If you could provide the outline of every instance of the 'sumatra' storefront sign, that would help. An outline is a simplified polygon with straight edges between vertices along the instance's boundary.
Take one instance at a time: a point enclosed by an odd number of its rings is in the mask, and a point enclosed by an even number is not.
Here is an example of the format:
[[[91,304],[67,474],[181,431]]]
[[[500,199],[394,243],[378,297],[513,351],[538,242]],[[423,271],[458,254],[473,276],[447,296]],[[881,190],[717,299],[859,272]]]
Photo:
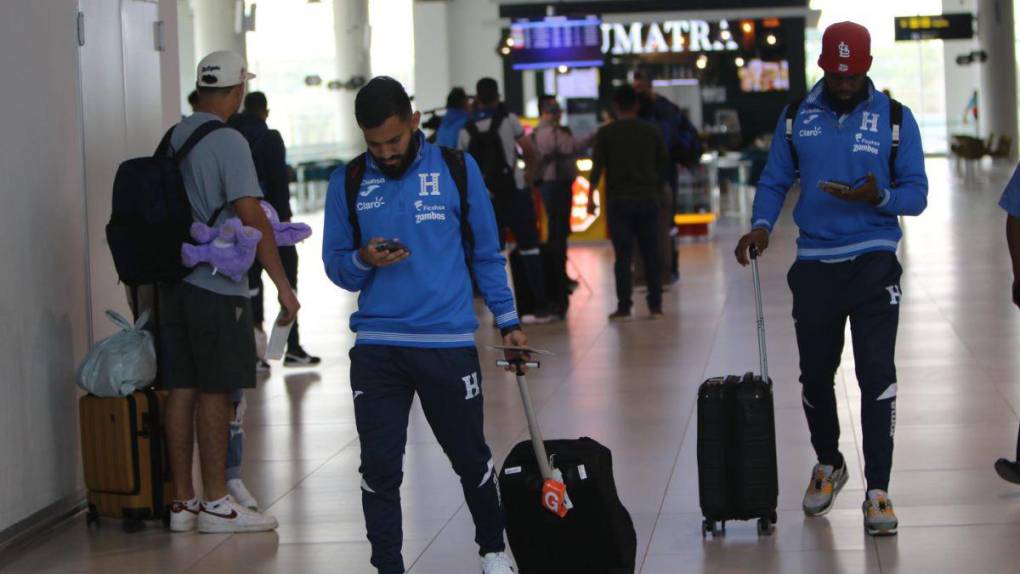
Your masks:
[[[673,20],[671,21],[646,23],[636,22],[627,24],[619,23],[605,23],[601,24],[602,38],[602,52],[606,54],[619,55],[692,52],[738,51],[738,45],[734,40],[733,33],[740,30],[730,31],[728,20],[722,20],[714,31],[707,20]]]

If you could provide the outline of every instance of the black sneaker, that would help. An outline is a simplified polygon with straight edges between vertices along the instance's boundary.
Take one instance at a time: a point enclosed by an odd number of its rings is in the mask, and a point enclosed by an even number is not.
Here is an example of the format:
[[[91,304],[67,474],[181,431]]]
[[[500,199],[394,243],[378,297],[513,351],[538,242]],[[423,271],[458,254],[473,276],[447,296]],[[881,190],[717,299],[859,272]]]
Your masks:
[[[613,313],[609,315],[608,319],[611,321],[628,321],[632,318],[630,309],[619,309]]]
[[[288,350],[284,358],[284,366],[311,366],[321,364],[321,358],[309,355],[303,348],[299,347],[293,350]]]

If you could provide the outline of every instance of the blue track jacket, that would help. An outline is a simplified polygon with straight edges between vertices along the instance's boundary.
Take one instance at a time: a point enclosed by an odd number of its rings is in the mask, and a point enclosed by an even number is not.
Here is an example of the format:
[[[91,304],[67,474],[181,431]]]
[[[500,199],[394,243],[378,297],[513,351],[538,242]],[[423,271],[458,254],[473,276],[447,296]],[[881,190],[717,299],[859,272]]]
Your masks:
[[[327,196],[323,245],[323,259],[328,277],[344,290],[360,292],[357,311],[351,316],[350,328],[357,333],[356,343],[412,347],[447,348],[475,346],[474,333],[479,324],[474,312],[472,285],[465,259],[460,218],[459,193],[443,159],[440,148],[426,142],[419,131],[419,154],[400,180],[389,179],[380,172],[369,153],[356,205],[363,244],[375,237],[398,238],[412,253],[402,262],[383,268],[372,268],[362,261],[354,244],[345,195],[345,167],[338,168],[330,178]],[[469,217],[475,244],[470,263],[478,286],[501,329],[520,324],[509,287],[492,204],[477,163],[466,155]]]
[[[895,182],[891,182],[889,157],[891,137],[889,97],[875,90],[869,79],[869,97],[851,113],[839,118],[826,101],[822,80],[816,84],[801,104],[794,123],[793,142],[798,154],[801,174],[801,193],[794,211],[794,219],[800,230],[798,241],[798,260],[844,260],[872,251],[895,251],[902,236],[897,215],[919,215],[926,208],[928,186],[918,125],[909,109],[904,106],[899,150],[895,167]],[[795,168],[785,136],[785,108],[775,131],[767,164],[758,184],[753,208],[752,225],[772,230],[781,211],[787,192],[796,180]],[[883,202],[877,206],[838,199],[819,189],[817,184],[823,180],[843,182],[855,187],[862,185],[868,172],[872,172],[883,195]]]

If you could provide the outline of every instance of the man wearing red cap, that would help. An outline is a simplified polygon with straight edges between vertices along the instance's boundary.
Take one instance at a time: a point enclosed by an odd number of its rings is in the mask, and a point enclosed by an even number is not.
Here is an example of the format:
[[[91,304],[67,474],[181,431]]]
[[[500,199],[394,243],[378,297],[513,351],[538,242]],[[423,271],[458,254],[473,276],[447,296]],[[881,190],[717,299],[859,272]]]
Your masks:
[[[758,185],[752,217],[752,231],[741,238],[736,249],[737,260],[746,266],[751,245],[764,252],[789,188],[800,178],[801,192],[793,216],[800,230],[797,259],[789,273],[800,362],[804,407],[817,459],[802,506],[807,516],[825,515],[848,480],[847,464],[838,447],[840,433],[833,382],[842,354],[846,321],[850,320],[857,378],[861,389],[861,416],[867,492],[863,507],[865,528],[870,535],[895,535],[898,524],[888,493],[895,423],[897,382],[894,355],[900,302],[904,296],[899,284],[902,271],[895,253],[902,234],[897,218],[902,215],[919,215],[926,207],[927,185],[919,130],[910,110],[875,89],[867,74],[872,62],[869,32],[860,25],[847,22],[832,25],[824,32],[822,54],[817,62],[826,75],[803,100],[790,105],[778,123],[768,162]]]

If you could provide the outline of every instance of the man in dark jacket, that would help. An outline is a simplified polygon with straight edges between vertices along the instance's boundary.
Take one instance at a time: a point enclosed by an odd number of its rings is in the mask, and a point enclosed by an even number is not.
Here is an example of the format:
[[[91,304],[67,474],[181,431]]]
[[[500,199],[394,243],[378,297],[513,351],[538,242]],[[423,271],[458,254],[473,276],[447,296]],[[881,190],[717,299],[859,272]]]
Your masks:
[[[659,199],[662,187],[660,175],[669,161],[660,131],[637,117],[639,106],[637,94],[631,86],[625,85],[615,89],[614,104],[617,120],[599,129],[595,138],[591,176],[593,191],[589,196],[588,211],[593,214],[595,206],[593,200],[603,172],[606,176],[603,188],[607,214],[607,223],[615,253],[615,274],[618,303],[616,311],[609,316],[610,321],[626,320],[631,317],[632,297],[631,268],[633,251],[636,243],[647,271],[647,302],[651,318],[658,319],[663,315],[659,255],[656,248],[656,222],[659,216]]]
[[[230,118],[229,125],[242,133],[251,148],[259,183],[266,201],[273,206],[282,222],[290,222],[291,216],[288,168],[286,161],[286,149],[281,134],[276,130],[269,129],[266,123],[269,113],[266,96],[261,92],[251,92],[244,98],[244,111]],[[317,365],[322,359],[310,355],[301,347],[297,322],[288,337],[288,346],[284,361],[285,366]],[[257,262],[250,271],[249,278],[253,293],[252,297],[254,321],[258,330],[264,333],[262,326],[264,321],[262,269]],[[295,246],[280,246],[279,250],[285,271],[292,286],[297,287],[298,256]],[[268,370],[268,365],[260,357],[259,370]]]
[[[634,72],[633,85],[640,102],[639,117],[659,127],[670,160],[663,171],[664,188],[660,203],[660,210],[658,226],[658,239],[662,262],[661,272],[664,280],[671,283],[679,279],[678,252],[671,233],[678,189],[678,165],[690,169],[697,167],[702,152],[702,148],[696,127],[676,104],[655,91],[653,82],[656,76],[653,68],[641,67]]]

